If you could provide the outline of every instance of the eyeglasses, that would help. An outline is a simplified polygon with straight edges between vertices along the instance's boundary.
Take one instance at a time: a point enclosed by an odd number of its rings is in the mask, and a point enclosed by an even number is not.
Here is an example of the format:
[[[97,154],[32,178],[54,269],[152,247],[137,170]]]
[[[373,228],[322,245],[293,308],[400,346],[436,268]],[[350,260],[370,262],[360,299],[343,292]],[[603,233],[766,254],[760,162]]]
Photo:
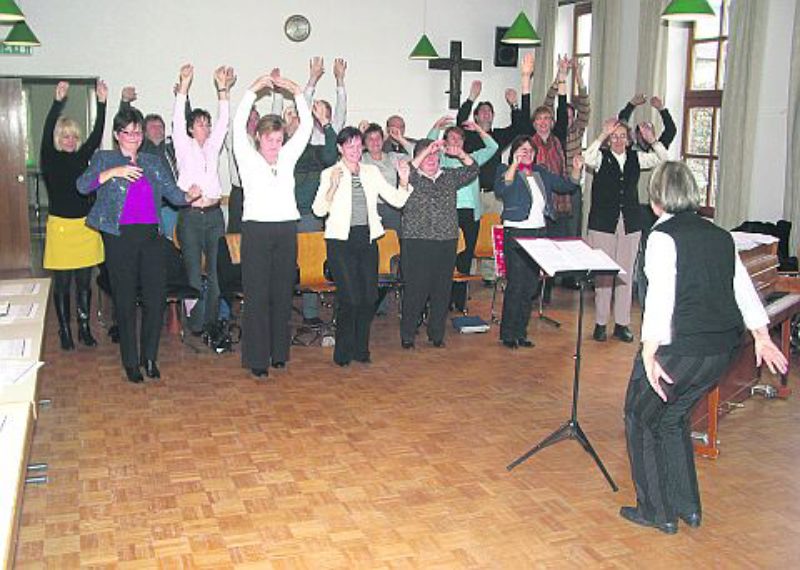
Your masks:
[[[122,130],[117,132],[119,135],[123,135],[128,138],[139,138],[143,137],[143,132],[141,131],[130,131]]]

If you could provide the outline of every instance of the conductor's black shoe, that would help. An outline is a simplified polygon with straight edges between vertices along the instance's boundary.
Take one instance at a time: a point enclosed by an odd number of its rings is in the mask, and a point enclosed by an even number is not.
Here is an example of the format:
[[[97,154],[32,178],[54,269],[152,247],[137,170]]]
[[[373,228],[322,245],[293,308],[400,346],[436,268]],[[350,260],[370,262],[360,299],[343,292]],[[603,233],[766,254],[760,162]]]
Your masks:
[[[534,342],[526,338],[522,338],[517,340],[517,344],[519,347],[526,348],[530,348],[535,346]]]
[[[676,521],[670,522],[657,523],[644,518],[640,513],[636,507],[624,506],[620,508],[620,516],[633,523],[642,526],[656,529],[666,534],[676,534],[678,531],[678,526]]]
[[[156,379],[160,378],[160,372],[155,361],[153,360],[144,360],[142,365],[147,376],[152,379]]]
[[[142,383],[144,380],[141,371],[137,365],[133,367],[125,367],[126,376],[128,381],[134,383]]]
[[[630,330],[628,326],[620,325],[615,325],[613,336],[618,339],[624,342],[629,343],[633,342],[634,338],[633,334]]]
[[[702,518],[701,513],[697,512],[686,514],[678,514],[678,517],[688,526],[692,528],[697,528],[701,526],[701,522]]]
[[[268,370],[265,368],[251,368],[251,373],[257,378],[261,378],[266,377],[270,374],[268,374]]]
[[[606,325],[602,325],[596,324],[593,334],[593,340],[600,342],[604,342],[607,340]]]
[[[512,349],[517,349],[518,347],[518,342],[515,340],[502,340],[502,344],[507,348]]]
[[[443,340],[431,340],[432,346],[435,348],[444,348],[445,346],[445,341]]]
[[[278,369],[282,369],[286,367],[286,363],[283,361],[273,361],[272,363],[272,367]]]
[[[403,349],[413,349],[415,345],[413,341],[411,341],[401,340],[401,345]]]
[[[371,359],[369,352],[368,354],[364,354],[357,356],[356,356],[352,359],[354,360],[361,363],[368,364],[372,362]]]
[[[343,360],[341,361],[334,359],[334,361],[338,366],[342,367],[346,367],[350,365],[350,360]]]

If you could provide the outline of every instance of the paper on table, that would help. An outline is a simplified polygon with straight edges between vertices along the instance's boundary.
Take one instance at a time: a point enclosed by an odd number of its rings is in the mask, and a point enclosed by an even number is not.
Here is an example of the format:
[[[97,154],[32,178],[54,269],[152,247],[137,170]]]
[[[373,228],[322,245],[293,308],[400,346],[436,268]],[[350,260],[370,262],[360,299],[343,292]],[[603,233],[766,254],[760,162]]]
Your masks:
[[[10,361],[5,361],[0,372],[0,389],[4,386],[14,385],[24,379],[30,372],[35,370],[42,366],[44,362]]]
[[[0,296],[13,296],[36,295],[40,289],[40,283],[0,283]]]
[[[18,338],[16,339],[0,339],[0,359],[30,359],[31,355],[33,342],[31,338]]]
[[[39,304],[37,303],[11,303],[7,312],[0,317],[0,324],[9,324],[17,320],[25,320],[33,318],[37,316]]]
[[[541,238],[517,238],[518,242],[521,246],[548,275],[552,276],[559,272],[572,271],[616,271],[621,275],[625,273],[619,265],[602,250],[592,248],[581,240],[553,240]]]

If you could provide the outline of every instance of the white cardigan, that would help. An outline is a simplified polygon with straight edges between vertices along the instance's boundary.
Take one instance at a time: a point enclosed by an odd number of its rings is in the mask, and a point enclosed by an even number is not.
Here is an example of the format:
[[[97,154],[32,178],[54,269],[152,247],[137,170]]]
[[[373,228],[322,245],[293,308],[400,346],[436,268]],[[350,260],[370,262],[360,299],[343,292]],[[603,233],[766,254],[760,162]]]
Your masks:
[[[349,236],[352,207],[352,175],[342,160],[333,166],[322,171],[318,190],[312,206],[313,213],[319,217],[327,216],[325,232],[325,238],[346,241]],[[377,210],[378,196],[391,205],[399,208],[404,206],[412,190],[410,184],[407,190],[394,187],[387,183],[377,166],[360,163],[360,179],[366,199],[368,221],[371,241],[376,240],[385,233]],[[330,184],[332,170],[337,167],[341,168],[342,176],[331,202],[326,199]]]

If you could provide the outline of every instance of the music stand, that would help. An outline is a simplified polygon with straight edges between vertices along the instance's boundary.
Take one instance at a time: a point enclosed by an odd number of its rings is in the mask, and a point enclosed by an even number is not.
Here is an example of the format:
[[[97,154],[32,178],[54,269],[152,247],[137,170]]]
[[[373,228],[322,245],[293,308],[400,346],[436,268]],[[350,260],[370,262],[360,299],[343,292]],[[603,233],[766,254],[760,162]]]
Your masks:
[[[567,248],[580,250],[587,248],[594,253],[595,260],[584,259],[559,251],[559,245],[566,242],[561,241],[558,245],[545,238],[519,238],[517,240],[525,251],[550,275],[558,274],[575,277],[579,285],[579,305],[574,366],[571,416],[565,423],[507,466],[509,472],[541,450],[566,439],[573,439],[578,441],[586,452],[592,457],[614,492],[618,491],[618,487],[589,441],[578,420],[578,402],[580,382],[580,374],[583,318],[584,314],[584,292],[588,279],[598,275],[615,275],[621,270],[607,255],[597,250],[592,250],[581,240],[569,240],[582,244],[586,248],[581,248],[578,244]],[[526,246],[535,242],[550,246],[551,251]],[[564,259],[556,259],[563,254]]]

